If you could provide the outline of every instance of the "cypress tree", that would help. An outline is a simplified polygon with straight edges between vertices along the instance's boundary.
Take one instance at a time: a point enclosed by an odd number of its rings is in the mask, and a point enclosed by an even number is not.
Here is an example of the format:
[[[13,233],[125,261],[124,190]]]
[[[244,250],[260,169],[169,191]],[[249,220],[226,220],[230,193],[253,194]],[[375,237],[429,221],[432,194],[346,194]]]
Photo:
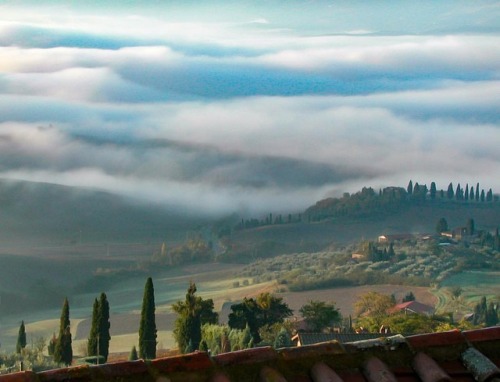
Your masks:
[[[407,187],[407,191],[408,195],[412,195],[413,191],[413,184],[412,180],[410,180]]]
[[[72,361],[73,356],[72,347],[72,341],[70,329],[69,308],[69,303],[67,298],[65,298],[61,314],[60,321],[59,336],[58,336],[54,351],[54,361],[58,363],[63,363],[66,365],[70,365]]]
[[[109,353],[109,342],[111,338],[110,336],[109,307],[109,303],[107,297],[105,293],[101,293],[99,301],[98,320],[99,325],[98,328],[99,337],[98,335],[99,351],[99,355],[103,357],[106,363]]]
[[[467,202],[469,199],[469,186],[467,182],[465,190],[465,195],[464,197]]]
[[[475,227],[474,220],[471,218],[470,217],[467,221],[466,230],[467,228],[467,234],[469,235],[473,235],[475,231]]]
[[[498,320],[498,315],[497,310],[493,302],[490,302],[487,309],[485,316],[485,324],[487,327],[494,326],[497,324]]]
[[[394,245],[392,241],[389,246],[389,249],[387,253],[387,256],[389,260],[395,257]]]
[[[139,333],[139,354],[142,359],[154,359],[156,356],[156,344],[157,332],[155,320],[155,310],[154,289],[151,277],[148,277],[145,287],[142,306]]]
[[[459,183],[458,182],[455,192],[455,196],[456,200],[460,200],[461,188]]]
[[[431,182],[430,189],[430,196],[433,201],[436,197],[436,186],[435,182]]]
[[[480,198],[481,202],[485,202],[485,192],[483,188],[481,191]]]
[[[24,321],[22,321],[19,329],[16,347],[16,351],[19,355],[22,351],[22,348],[23,350],[26,346],[26,334]]]
[[[450,183],[447,190],[447,198],[449,199],[453,199],[454,195],[454,192],[452,183]]]
[[[87,352],[88,356],[97,356],[97,342],[99,327],[98,315],[99,313],[99,303],[96,297],[94,301],[93,307],[91,327],[90,329],[89,336],[87,344]]]
[[[490,188],[487,193],[486,197],[486,201],[488,202],[492,202],[493,200],[493,193],[491,188]]]
[[[469,198],[472,202],[473,201],[475,196],[474,192],[474,188],[472,185],[470,188],[469,194]]]
[[[480,194],[479,187],[479,183],[476,184],[475,200],[478,201],[479,201]]]
[[[201,340],[201,317],[202,300],[195,295],[197,289],[195,283],[191,282],[187,291],[185,301],[179,301],[172,306],[173,310],[179,315],[175,323],[174,336],[178,345],[180,350],[184,352],[190,348],[193,350],[199,348],[199,344]]]
[[[138,358],[138,356],[137,351],[135,345],[134,345],[131,350],[131,351],[129,355],[129,359],[127,360],[132,361],[139,359]]]

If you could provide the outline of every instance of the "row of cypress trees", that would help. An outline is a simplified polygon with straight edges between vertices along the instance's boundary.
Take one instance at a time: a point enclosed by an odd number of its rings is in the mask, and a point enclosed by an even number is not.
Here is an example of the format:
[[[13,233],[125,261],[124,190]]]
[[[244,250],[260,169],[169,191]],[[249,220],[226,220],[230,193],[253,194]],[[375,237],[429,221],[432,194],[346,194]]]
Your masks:
[[[109,354],[109,343],[111,339],[110,332],[110,311],[108,299],[105,293],[101,293],[100,297],[94,300],[91,325],[87,345],[87,356],[96,356],[99,363],[101,361],[106,362]],[[139,332],[139,356],[144,359],[154,359],[156,356],[157,332],[155,318],[155,310],[154,287],[150,276],[146,282],[142,304],[140,325]],[[70,329],[70,316],[69,301],[65,297],[61,313],[58,337],[54,335],[49,344],[49,354],[53,355],[54,361],[60,364],[71,365],[73,357],[72,342],[72,337]],[[19,354],[26,345],[26,334],[24,321],[22,321],[19,331],[16,347],[16,350]]]

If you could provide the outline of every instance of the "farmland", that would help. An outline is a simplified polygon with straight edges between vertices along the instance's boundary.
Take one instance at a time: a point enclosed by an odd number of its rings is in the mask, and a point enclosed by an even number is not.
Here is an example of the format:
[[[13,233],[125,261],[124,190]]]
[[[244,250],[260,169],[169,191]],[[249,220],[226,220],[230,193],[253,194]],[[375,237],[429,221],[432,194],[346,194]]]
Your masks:
[[[68,296],[75,354],[83,354],[94,299],[103,291],[107,294],[111,310],[111,352],[127,352],[136,342],[144,282],[149,275],[154,278],[160,347],[173,347],[172,326],[175,318],[170,309],[171,303],[184,298],[189,281],[195,281],[200,297],[214,299],[216,311],[226,302],[254,296],[266,290],[283,298],[295,312],[312,299],[334,302],[344,316],[351,314],[356,297],[368,291],[392,294],[399,300],[410,291],[422,302],[436,306],[439,312],[469,313],[481,295],[496,299],[500,294],[498,280],[498,252],[480,243],[439,245],[436,241],[414,240],[395,243],[393,258],[381,261],[368,258],[352,259],[352,254],[364,251],[367,242],[389,232],[432,232],[438,217],[446,216],[451,226],[463,225],[469,216],[474,215],[479,229],[492,233],[498,225],[499,204],[482,205],[445,202],[419,206],[410,206],[396,214],[326,219],[319,222],[293,221],[288,224],[271,224],[248,229],[234,230],[236,219],[230,218],[215,222],[158,211],[149,219],[152,206],[128,208],[123,201],[111,203],[110,195],[85,192],[83,196],[64,197],[67,189],[43,187],[41,204],[59,198],[62,208],[36,212],[37,196],[28,188],[3,191],[4,201],[16,200],[14,190],[26,198],[25,203],[6,204],[0,248],[0,339],[3,352],[13,350],[20,321],[25,320],[29,342],[43,336],[47,340],[57,331],[62,300]],[[193,238],[202,242],[209,250],[197,259],[186,245],[181,252],[178,248]],[[452,298],[451,289],[458,286],[463,289],[460,298]],[[81,207],[74,209],[71,204],[83,197]],[[488,273],[462,273],[474,268]],[[178,262],[170,262],[172,252],[178,255]],[[117,215],[125,218],[108,226]],[[75,214],[62,214],[64,209],[71,210]],[[143,223],[142,231],[135,231]]]

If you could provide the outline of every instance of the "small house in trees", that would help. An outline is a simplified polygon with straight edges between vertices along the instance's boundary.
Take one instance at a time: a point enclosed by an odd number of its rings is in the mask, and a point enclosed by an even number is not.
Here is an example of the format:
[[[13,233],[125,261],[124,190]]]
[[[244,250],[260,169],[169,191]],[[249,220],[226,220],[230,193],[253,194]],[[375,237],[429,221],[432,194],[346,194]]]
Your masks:
[[[365,254],[361,253],[352,253],[351,258],[354,260],[362,260],[366,258]]]
[[[419,314],[426,315],[430,316],[430,315],[434,314],[435,310],[433,307],[416,301],[410,301],[402,303],[396,305],[387,312],[390,313],[396,313],[403,312],[406,314]]]
[[[467,227],[458,227],[454,229],[453,228],[452,235],[453,233],[453,238],[457,240],[462,240],[466,235],[467,237],[468,233]]]
[[[468,236],[468,234],[467,227],[457,227],[450,231],[447,231],[441,232],[441,236],[444,237],[449,238],[447,239],[461,240],[467,236]]]
[[[396,234],[382,235],[378,237],[378,242],[380,243],[387,244],[393,242],[409,240],[416,238],[413,234],[404,233],[406,234]]]

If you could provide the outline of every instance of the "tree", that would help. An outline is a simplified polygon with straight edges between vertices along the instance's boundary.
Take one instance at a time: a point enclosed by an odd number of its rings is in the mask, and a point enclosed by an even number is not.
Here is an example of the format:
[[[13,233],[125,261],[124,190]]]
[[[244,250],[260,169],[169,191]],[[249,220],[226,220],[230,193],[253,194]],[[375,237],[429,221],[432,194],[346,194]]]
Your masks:
[[[57,338],[54,332],[53,335],[49,342],[48,347],[47,345],[48,354],[52,356],[54,355],[56,345],[57,341]]]
[[[201,327],[205,324],[216,324],[218,321],[218,314],[213,311],[214,305],[212,299],[203,300],[202,298],[195,295],[197,289],[195,283],[190,282],[184,301],[179,301],[172,305],[172,309],[179,315],[175,322],[174,337],[181,352],[193,351],[199,348],[202,335]]]
[[[97,350],[98,344],[97,340],[99,331],[99,322],[98,318],[99,310],[99,303],[96,297],[93,306],[91,326],[87,343],[87,356],[97,356]]]
[[[388,309],[394,305],[392,300],[390,296],[382,294],[375,292],[367,292],[359,297],[354,304],[355,312],[356,316],[378,316],[385,315]]]
[[[471,218],[470,217],[467,221],[466,230],[468,235],[473,235],[475,231],[475,227],[474,220]]]
[[[109,304],[105,293],[101,293],[99,300],[95,299],[93,306],[92,321],[87,344],[87,354],[90,356],[101,356],[106,363],[109,353],[109,347],[110,335],[109,331],[110,327],[109,316]]]
[[[452,183],[450,183],[447,190],[447,198],[451,200],[452,199],[453,199],[454,194],[453,187]]]
[[[487,193],[486,197],[486,201],[488,202],[492,202],[493,200],[493,193],[491,188],[490,188]]]
[[[279,332],[275,340],[274,344],[274,348],[276,349],[293,346],[292,345],[291,338],[290,339],[290,334],[286,329],[285,327],[282,327]]]
[[[402,300],[403,304],[405,302],[415,301],[415,299],[416,299],[414,295],[411,291],[405,295]]]
[[[387,254],[387,259],[389,260],[394,258],[395,257],[394,244],[392,241],[389,245],[389,248]]]
[[[128,359],[129,361],[133,361],[138,359],[138,354],[135,345],[134,345],[131,350],[129,354],[129,358]]]
[[[476,184],[476,189],[475,198],[476,202],[479,201],[480,195],[479,187],[479,183]]]
[[[150,276],[146,282],[144,291],[141,314],[139,333],[139,354],[142,359],[154,359],[156,356],[156,344],[157,332],[155,318],[155,309],[154,288],[152,279]]]
[[[311,300],[309,303],[301,307],[299,311],[310,329],[315,332],[321,332],[326,328],[341,320],[341,316],[338,309],[336,309],[334,304],[327,304],[326,302],[314,300]]]
[[[56,342],[54,352],[54,361],[58,363],[63,363],[67,366],[71,364],[73,356],[72,345],[72,340],[70,328],[69,309],[69,303],[67,298],[65,298],[61,314],[60,320],[59,335]]]
[[[433,201],[436,197],[436,184],[435,182],[431,182],[430,189],[430,197]]]
[[[98,329],[98,351],[98,355],[103,357],[105,363],[106,362],[109,354],[109,343],[111,338],[110,334],[109,309],[109,303],[107,297],[105,293],[101,293],[99,301],[98,320],[99,324]]]
[[[467,202],[469,199],[469,187],[468,182],[466,185],[464,198]]]
[[[229,314],[229,319],[228,324],[231,329],[243,329],[248,326],[255,344],[261,342],[261,337],[259,333],[259,329],[266,325],[270,326],[276,323],[282,323],[284,319],[292,315],[293,311],[284,303],[282,298],[276,297],[268,293],[261,293],[256,299],[250,298],[244,298],[243,302],[231,306],[232,313]]]
[[[485,324],[487,327],[494,326],[498,323],[498,314],[497,309],[494,303],[490,301],[485,316]]]
[[[462,199],[462,195],[463,189],[462,191],[461,187],[459,182],[456,188],[455,194],[456,200],[460,200]]]
[[[481,202],[485,202],[485,192],[483,188],[481,191],[480,198]]]
[[[26,334],[24,321],[22,321],[20,326],[19,329],[17,340],[16,349],[16,353],[20,354],[22,351],[26,346]]]
[[[444,218],[440,218],[437,223],[436,228],[436,233],[439,234],[448,230],[448,224],[446,219]]]
[[[407,187],[407,193],[410,195],[412,195],[413,191],[413,185],[412,180],[410,180]]]

